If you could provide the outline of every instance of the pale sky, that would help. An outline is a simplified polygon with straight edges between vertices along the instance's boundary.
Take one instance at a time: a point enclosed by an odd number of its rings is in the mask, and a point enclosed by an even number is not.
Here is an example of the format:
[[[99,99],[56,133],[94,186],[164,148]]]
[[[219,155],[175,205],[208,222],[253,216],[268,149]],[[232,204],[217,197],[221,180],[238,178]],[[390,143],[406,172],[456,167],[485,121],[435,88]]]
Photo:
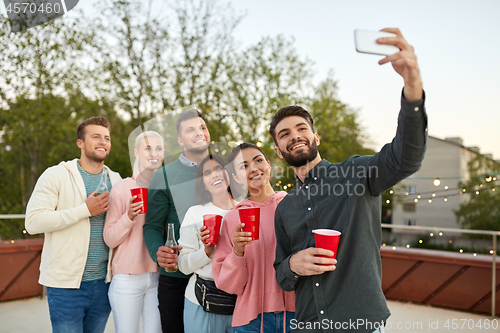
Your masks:
[[[358,29],[378,30],[386,27],[399,27],[417,54],[427,97],[426,104],[429,120],[429,134],[441,138],[457,136],[462,137],[466,146],[478,146],[482,153],[492,153],[495,159],[500,159],[500,106],[495,101],[500,91],[500,19],[500,0],[423,0],[419,1],[391,0],[371,1],[367,0],[351,1],[317,0],[306,1],[290,0],[235,0],[232,4],[237,11],[247,10],[247,14],[237,29],[235,36],[244,46],[256,43],[264,36],[275,36],[279,34],[295,37],[295,46],[299,53],[314,61],[316,70],[315,83],[324,79],[329,69],[333,68],[339,89],[338,96],[341,101],[359,110],[359,118],[372,142],[371,148],[378,150],[395,135],[401,88],[403,84],[402,78],[388,65],[378,66],[379,56],[356,53],[354,45],[353,30]],[[97,0],[82,0],[77,7],[90,11]]]
[[[312,1],[280,0],[234,1],[235,8],[247,8],[248,14],[237,30],[237,38],[252,44],[262,36],[282,34],[295,37],[297,50],[315,61],[317,70],[316,80],[323,79],[329,69],[333,69],[338,83],[340,100],[359,110],[360,120],[373,142],[373,148],[378,150],[393,137],[395,133],[402,79],[389,65],[379,66],[380,56],[357,53],[354,46],[353,31],[358,28],[372,30],[378,30],[387,27],[399,27],[417,54],[426,93],[426,104],[429,120],[429,134],[440,138],[462,136],[465,146],[479,146],[482,153],[492,153],[495,159],[500,159],[500,106],[495,101],[500,93],[500,19],[500,0],[440,0],[404,1],[400,0],[368,1],[350,1],[316,0]]]

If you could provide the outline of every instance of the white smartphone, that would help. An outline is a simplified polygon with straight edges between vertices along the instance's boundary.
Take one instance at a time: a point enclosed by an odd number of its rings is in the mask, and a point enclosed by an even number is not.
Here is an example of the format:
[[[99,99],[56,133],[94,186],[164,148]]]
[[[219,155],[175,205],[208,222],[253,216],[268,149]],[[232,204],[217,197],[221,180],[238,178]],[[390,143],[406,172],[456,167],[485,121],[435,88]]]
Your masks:
[[[373,54],[382,55],[391,55],[400,51],[399,48],[393,45],[379,44],[375,41],[379,38],[384,37],[396,37],[396,34],[392,33],[385,32],[379,31],[373,31],[358,29],[354,30],[355,41],[355,45],[357,52]]]

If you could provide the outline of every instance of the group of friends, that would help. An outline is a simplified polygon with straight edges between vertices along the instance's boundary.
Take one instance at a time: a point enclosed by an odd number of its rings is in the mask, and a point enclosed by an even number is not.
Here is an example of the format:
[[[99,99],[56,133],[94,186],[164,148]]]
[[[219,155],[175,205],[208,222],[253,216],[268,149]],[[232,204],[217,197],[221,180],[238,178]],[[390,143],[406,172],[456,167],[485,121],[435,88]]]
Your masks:
[[[317,148],[321,144],[310,113],[299,105],[287,106],[277,111],[269,127],[277,155],[288,163],[295,172],[297,185],[288,193],[274,190],[271,184],[271,165],[264,151],[253,143],[243,143],[233,148],[228,160],[211,152],[209,131],[199,111],[191,110],[181,113],[176,120],[177,140],[183,151],[175,161],[163,166],[164,140],[158,132],[146,131],[137,136],[134,149],[135,159],[132,176],[124,179],[103,164],[111,149],[110,123],[103,117],[91,117],[77,127],[77,143],[82,156],[49,168],[40,176],[28,203],[26,214],[26,229],[30,234],[45,233],[39,281],[46,289],[53,332],[103,332],[112,310],[116,332],[139,332],[142,321],[142,332],[211,332],[383,332],[383,325],[390,314],[381,287],[381,263],[379,251],[381,240],[381,193],[418,170],[424,155],[427,137],[427,117],[425,112],[423,87],[415,54],[398,29],[384,29],[398,36],[380,39],[379,43],[397,45],[401,51],[382,60],[379,64],[390,63],[404,80],[396,137],[373,156],[353,156],[343,162],[331,163],[321,158]],[[231,309],[229,313],[205,306],[196,291],[213,281],[216,291],[226,295]],[[339,248],[333,260],[331,251],[315,247],[312,229],[334,229],[342,232]],[[244,229],[237,209],[260,207],[260,238],[254,241]],[[203,216],[209,213],[223,216],[218,244],[206,243],[211,233],[203,224]],[[143,202],[136,202],[130,190],[139,187],[148,187],[148,212],[142,215]],[[168,224],[172,224],[179,244],[177,251],[165,245]],[[362,175],[334,171],[344,168],[369,171]],[[103,179],[110,190],[100,194],[95,190]],[[363,189],[354,193],[337,190],[348,185]]]

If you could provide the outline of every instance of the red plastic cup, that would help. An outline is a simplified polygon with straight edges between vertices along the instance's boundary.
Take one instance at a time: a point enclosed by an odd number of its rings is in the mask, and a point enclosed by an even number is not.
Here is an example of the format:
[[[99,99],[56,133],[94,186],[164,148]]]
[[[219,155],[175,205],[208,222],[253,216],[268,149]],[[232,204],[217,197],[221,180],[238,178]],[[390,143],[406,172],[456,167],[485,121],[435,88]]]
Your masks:
[[[213,244],[217,244],[220,233],[221,225],[223,217],[219,215],[213,214],[205,214],[207,215],[203,215],[203,225],[210,231],[209,236],[204,242],[207,244],[209,243]]]
[[[139,202],[143,202],[143,206],[141,207],[140,214],[145,213],[147,213],[148,209],[148,188],[135,188],[130,190],[132,196],[137,196],[137,198],[132,202],[136,203]]]
[[[243,232],[252,232],[251,236],[252,240],[258,240],[259,238],[260,213],[260,208],[242,208],[238,209],[239,214],[241,222],[245,224],[243,228]]]
[[[321,248],[326,249],[331,251],[335,254],[332,257],[321,255],[321,257],[332,258],[336,258],[338,246],[340,238],[341,232],[336,230],[328,229],[315,229],[313,231],[315,239],[315,248]]]

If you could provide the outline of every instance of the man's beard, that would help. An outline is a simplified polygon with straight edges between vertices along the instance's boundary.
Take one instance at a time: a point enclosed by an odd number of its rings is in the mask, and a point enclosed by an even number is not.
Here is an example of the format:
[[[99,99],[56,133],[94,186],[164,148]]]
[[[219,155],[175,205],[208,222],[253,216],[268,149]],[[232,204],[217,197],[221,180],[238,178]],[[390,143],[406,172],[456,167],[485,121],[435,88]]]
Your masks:
[[[291,146],[298,143],[298,142],[302,142],[306,144],[309,149],[306,151],[301,151],[294,155],[285,151],[280,150],[283,157],[288,164],[293,167],[300,167],[305,165],[316,158],[318,154],[317,145],[315,139],[311,144],[305,140],[297,141],[289,145]]]
[[[204,154],[208,149],[208,143],[207,145],[196,147],[191,147],[187,149],[190,153],[198,155],[200,154]]]
[[[94,162],[100,163],[104,161],[109,155],[109,150],[105,157],[103,158],[99,156],[94,152],[91,152],[85,151],[85,156],[90,160]]]

